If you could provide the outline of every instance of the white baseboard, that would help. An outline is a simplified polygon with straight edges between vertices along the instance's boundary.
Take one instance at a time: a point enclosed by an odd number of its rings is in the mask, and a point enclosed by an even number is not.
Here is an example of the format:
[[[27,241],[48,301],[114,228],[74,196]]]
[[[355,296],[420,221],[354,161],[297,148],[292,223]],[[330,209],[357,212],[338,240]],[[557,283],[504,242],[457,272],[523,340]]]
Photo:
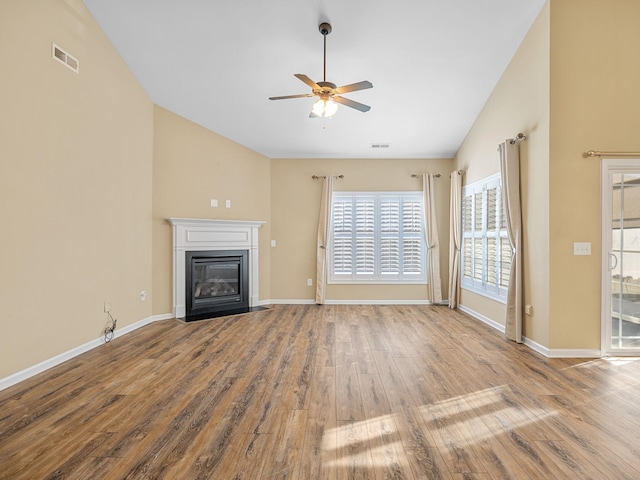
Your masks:
[[[469,308],[462,305],[458,305],[458,309],[468,314],[486,324],[499,331],[504,334],[505,332],[505,326]]]
[[[434,304],[426,300],[334,300],[326,299],[324,304],[331,305],[440,305],[440,303]],[[265,305],[270,304],[315,304],[315,300],[311,299],[274,299],[266,301],[260,303]],[[448,301],[441,304],[448,305]]]
[[[4,378],[0,379],[0,391],[9,387],[73,358],[92,349],[105,344],[104,336],[96,339],[74,348],[9,376]],[[163,314],[149,317],[122,328],[116,328],[114,338],[117,338],[130,332],[156,321],[174,318],[172,314]]]
[[[522,343],[538,353],[544,356],[549,358],[551,357],[550,352],[550,350],[542,345],[534,341],[523,336],[522,339]]]
[[[602,356],[600,349],[550,349],[548,357],[553,358],[601,358]]]
[[[308,304],[315,304],[315,300],[309,299],[273,299],[269,300],[261,301],[259,305],[285,305],[290,304],[294,305],[301,304],[299,305]]]
[[[550,349],[541,345],[534,341],[523,336],[522,343],[533,350],[542,355],[549,358],[599,358],[602,356],[600,349]],[[462,311],[468,314],[499,331],[505,334],[505,326],[465,306],[459,305],[458,308]]]

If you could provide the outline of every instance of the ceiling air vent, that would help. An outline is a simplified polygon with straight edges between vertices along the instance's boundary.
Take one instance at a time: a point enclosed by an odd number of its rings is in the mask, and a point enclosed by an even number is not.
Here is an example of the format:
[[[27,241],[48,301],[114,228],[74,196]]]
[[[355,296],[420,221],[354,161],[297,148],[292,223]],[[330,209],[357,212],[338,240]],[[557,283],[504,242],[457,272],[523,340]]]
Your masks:
[[[373,143],[372,145],[371,143],[371,148],[376,149],[385,149],[390,147],[390,144],[388,143]]]
[[[52,43],[52,57],[60,62],[75,72],[79,74],[79,61],[74,57],[66,52],[58,46]]]

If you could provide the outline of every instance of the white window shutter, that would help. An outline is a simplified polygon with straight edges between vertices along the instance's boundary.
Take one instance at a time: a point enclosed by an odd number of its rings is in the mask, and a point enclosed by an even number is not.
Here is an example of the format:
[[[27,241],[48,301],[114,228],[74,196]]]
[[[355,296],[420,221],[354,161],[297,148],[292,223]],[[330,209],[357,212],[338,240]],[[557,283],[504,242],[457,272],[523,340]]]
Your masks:
[[[422,200],[419,192],[399,193],[334,192],[334,200],[330,249],[332,247],[331,260],[330,281],[343,282],[392,282],[418,282],[422,283],[426,281],[425,248],[422,219]]]

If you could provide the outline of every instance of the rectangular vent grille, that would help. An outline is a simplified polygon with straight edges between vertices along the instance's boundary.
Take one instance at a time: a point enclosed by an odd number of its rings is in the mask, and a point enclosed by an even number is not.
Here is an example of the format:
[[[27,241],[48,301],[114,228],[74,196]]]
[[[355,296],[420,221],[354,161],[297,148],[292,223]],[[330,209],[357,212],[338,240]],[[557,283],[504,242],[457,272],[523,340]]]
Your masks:
[[[371,144],[371,148],[376,149],[385,149],[390,147],[390,144],[386,143],[373,143],[375,144]]]
[[[79,73],[79,61],[74,57],[66,52],[58,46],[52,43],[52,57],[72,70],[77,73]]]

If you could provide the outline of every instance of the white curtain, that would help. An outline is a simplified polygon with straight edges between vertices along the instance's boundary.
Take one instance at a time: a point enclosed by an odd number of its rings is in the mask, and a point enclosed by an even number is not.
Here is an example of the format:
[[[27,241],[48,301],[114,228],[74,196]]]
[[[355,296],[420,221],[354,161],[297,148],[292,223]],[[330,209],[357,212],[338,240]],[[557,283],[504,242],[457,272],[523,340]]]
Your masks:
[[[459,277],[460,259],[461,237],[461,209],[462,187],[462,171],[455,171],[451,173],[450,210],[450,237],[449,260],[449,308],[455,309],[458,305],[459,299]]]
[[[317,240],[317,265],[316,288],[316,304],[324,304],[327,274],[327,249],[329,238],[333,184],[333,175],[327,175],[323,180],[321,201],[318,225]]]
[[[424,212],[423,212],[425,231],[424,233],[427,246],[428,291],[430,302],[436,304],[442,302],[441,284],[439,258],[439,242],[434,195],[434,176],[430,174],[423,174],[423,196]]]
[[[512,250],[510,277],[507,293],[507,311],[505,327],[505,333],[508,339],[521,343],[522,339],[523,307],[522,253],[521,223],[520,166],[519,144],[507,140],[499,146],[502,184],[502,196],[508,237]]]

